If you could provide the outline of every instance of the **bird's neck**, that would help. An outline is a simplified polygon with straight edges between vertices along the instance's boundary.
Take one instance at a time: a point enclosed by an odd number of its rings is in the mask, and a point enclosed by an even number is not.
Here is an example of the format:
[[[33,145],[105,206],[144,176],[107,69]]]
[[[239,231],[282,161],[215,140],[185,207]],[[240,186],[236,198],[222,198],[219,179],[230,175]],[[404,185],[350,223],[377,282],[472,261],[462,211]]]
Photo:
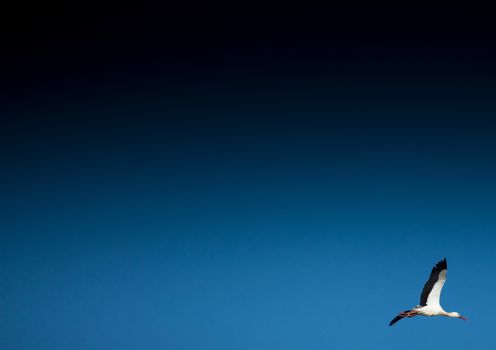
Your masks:
[[[447,317],[457,317],[457,316],[456,312],[449,312],[443,311],[443,315]]]

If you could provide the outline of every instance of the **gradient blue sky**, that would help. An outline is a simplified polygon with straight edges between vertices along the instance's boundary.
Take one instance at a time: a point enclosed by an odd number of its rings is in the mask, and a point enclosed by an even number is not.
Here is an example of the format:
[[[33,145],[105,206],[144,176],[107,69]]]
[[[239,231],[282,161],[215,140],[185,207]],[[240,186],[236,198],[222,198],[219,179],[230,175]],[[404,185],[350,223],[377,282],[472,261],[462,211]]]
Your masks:
[[[212,40],[181,51],[170,68],[158,68],[169,51],[148,50],[144,56],[128,55],[117,69],[112,58],[91,47],[104,64],[78,65],[84,60],[77,50],[64,57],[70,66],[41,68],[56,55],[39,56],[24,89],[16,86],[14,102],[5,109],[6,121],[2,141],[0,279],[0,349],[340,349],[495,348],[491,310],[495,310],[496,183],[493,85],[485,49],[467,51],[450,45],[435,49],[437,40],[420,47],[420,54],[407,44],[396,51],[373,49],[367,43],[335,50],[306,50],[314,44],[303,44],[304,38],[288,35],[269,39],[281,46],[254,45],[264,35],[243,37],[242,46],[227,46],[232,33],[205,54],[207,63],[196,58],[178,65],[184,54],[204,50]],[[415,305],[433,264],[445,256],[450,269],[442,298],[445,309],[467,315],[469,322],[440,318],[415,318],[387,327],[396,313]],[[468,51],[479,59],[467,62]],[[115,58],[123,53],[114,47]]]

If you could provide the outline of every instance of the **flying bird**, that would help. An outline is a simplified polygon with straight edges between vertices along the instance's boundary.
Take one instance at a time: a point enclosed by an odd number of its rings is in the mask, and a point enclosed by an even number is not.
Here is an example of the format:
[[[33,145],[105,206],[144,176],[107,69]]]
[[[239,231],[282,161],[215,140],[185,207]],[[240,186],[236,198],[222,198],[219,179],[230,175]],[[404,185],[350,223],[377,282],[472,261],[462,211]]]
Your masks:
[[[410,318],[418,315],[425,316],[443,316],[462,319],[462,320],[466,320],[466,318],[457,312],[447,312],[440,306],[440,297],[442,289],[446,280],[447,266],[447,261],[446,258],[440,261],[433,267],[429,278],[423,288],[420,298],[420,304],[410,310],[407,310],[400,313],[389,323],[390,327],[400,320],[405,317]]]

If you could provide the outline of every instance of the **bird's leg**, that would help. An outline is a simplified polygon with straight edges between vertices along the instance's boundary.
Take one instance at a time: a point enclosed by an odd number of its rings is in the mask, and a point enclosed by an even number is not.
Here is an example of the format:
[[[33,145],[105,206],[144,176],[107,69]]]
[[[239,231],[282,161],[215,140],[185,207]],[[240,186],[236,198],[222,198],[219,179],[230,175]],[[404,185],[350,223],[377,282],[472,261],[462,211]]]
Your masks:
[[[403,317],[407,317],[409,318],[413,317],[417,315],[417,312],[413,310],[408,310],[410,311],[401,312],[399,315]]]

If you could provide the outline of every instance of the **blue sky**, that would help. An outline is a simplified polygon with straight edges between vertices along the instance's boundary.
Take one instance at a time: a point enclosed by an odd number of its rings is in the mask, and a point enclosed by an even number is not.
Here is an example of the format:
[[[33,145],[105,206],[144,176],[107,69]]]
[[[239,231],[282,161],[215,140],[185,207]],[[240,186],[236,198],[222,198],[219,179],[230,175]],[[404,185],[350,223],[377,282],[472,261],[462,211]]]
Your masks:
[[[3,175],[5,184],[2,256],[1,346],[9,349],[167,348],[174,349],[373,348],[417,348],[419,334],[428,345],[457,348],[493,346],[491,315],[496,285],[492,279],[495,218],[494,156],[495,144],[487,128],[476,126],[462,118],[453,126],[442,123],[451,114],[405,119],[391,117],[405,108],[400,103],[392,107],[373,107],[385,117],[369,119],[367,109],[346,119],[336,118],[341,113],[352,113],[333,101],[309,106],[314,115],[304,114],[305,104],[299,109],[263,104],[253,107],[241,99],[228,108],[209,106],[217,118],[203,120],[195,116],[205,112],[190,106],[175,106],[176,119],[134,118],[135,113],[152,113],[135,107],[115,110],[126,118],[88,119],[81,117],[68,122],[61,118],[25,119],[30,123],[15,126],[27,141],[14,140],[16,155],[7,159],[11,165]],[[442,300],[447,311],[458,311],[469,318],[469,322],[441,318],[404,320],[391,328],[386,325],[398,312],[415,305],[433,264],[446,255],[450,266]],[[253,123],[251,116],[265,111],[268,117]],[[441,110],[443,106],[423,105],[425,109]],[[89,114],[96,115],[101,107],[95,104]],[[231,118],[237,107],[241,117]],[[78,111],[79,104],[66,107]],[[327,113],[335,119],[319,118]],[[155,114],[163,113],[159,103]]]
[[[189,6],[148,13],[134,7],[127,14],[125,8],[46,16],[24,11],[5,44],[8,51],[0,92],[2,123],[0,130],[0,348],[9,350],[116,349],[342,349],[495,348],[492,313],[495,307],[496,155],[494,85],[493,19],[464,8],[418,9],[356,8],[338,10],[274,9],[233,11]],[[469,317],[467,323],[456,319],[415,317],[388,328],[389,321],[399,312],[415,306],[432,266],[445,256],[449,264],[448,279],[441,296],[444,308]]]

